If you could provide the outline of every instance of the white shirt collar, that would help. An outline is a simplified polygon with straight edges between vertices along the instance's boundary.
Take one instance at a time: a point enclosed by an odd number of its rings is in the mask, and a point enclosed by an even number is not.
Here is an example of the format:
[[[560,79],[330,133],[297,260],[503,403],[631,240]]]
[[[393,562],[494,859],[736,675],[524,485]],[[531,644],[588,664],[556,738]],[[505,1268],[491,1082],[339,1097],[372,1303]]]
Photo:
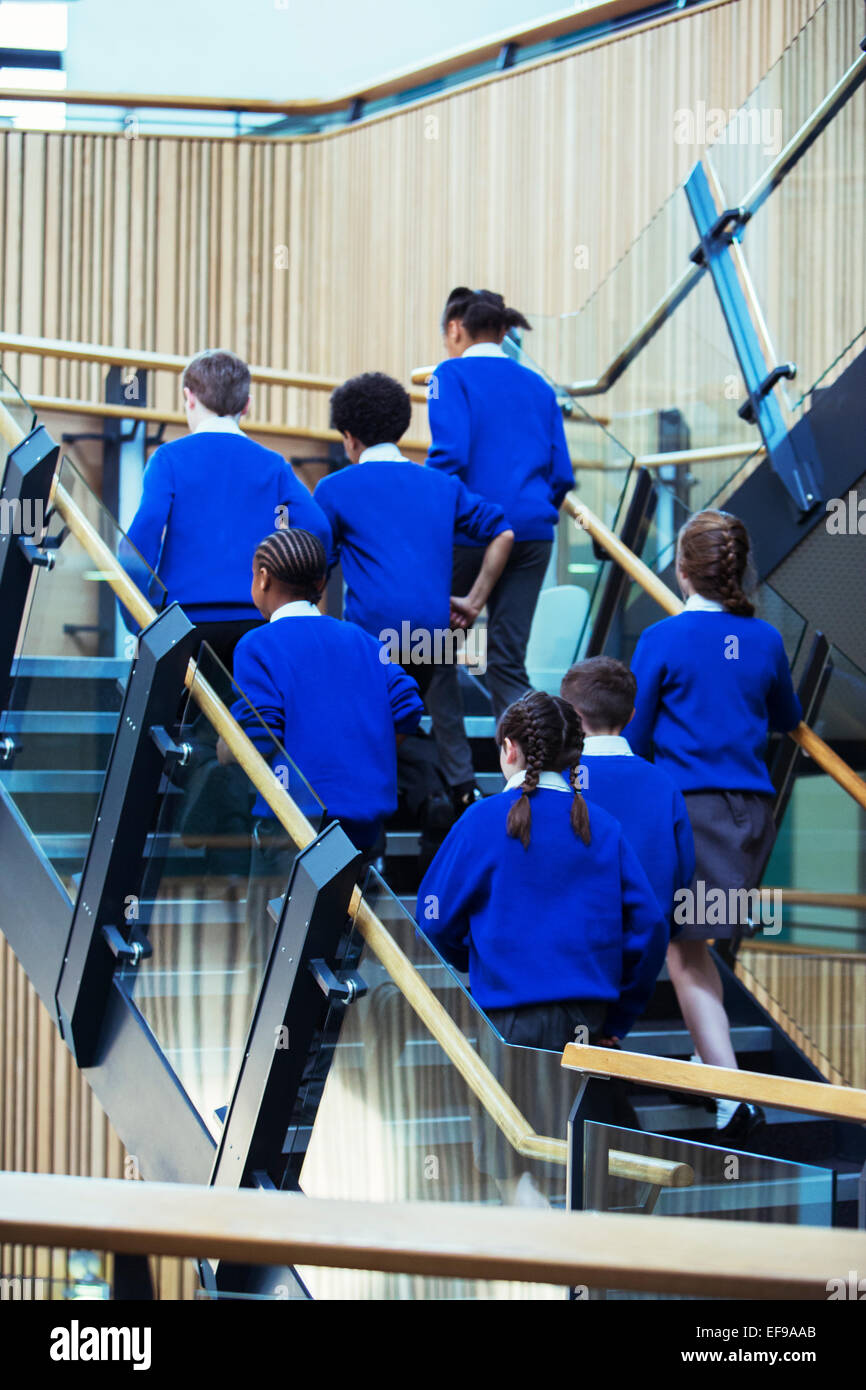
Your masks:
[[[475,344],[464,350],[462,357],[464,358],[472,356],[481,357],[508,357],[501,345],[488,342]]]
[[[567,792],[572,791],[564,782],[562,774],[549,771],[545,771],[540,774],[538,781],[538,787]],[[507,782],[504,790],[508,791],[522,785],[526,776],[526,771],[524,770],[513,775]]]
[[[720,602],[706,598],[699,594],[693,593],[686,601],[683,612],[720,612],[724,611],[723,606]]]
[[[195,428],[194,433],[219,433],[244,434],[234,416],[220,416],[212,415],[203,419]]]
[[[316,605],[306,600],[298,600],[284,604],[271,615],[270,621],[273,622],[278,619],[291,616],[321,616],[320,612]]]
[[[633,752],[627,740],[621,735],[587,735],[584,741],[583,756],[605,756],[616,755],[633,756]]]
[[[390,443],[382,443],[366,448],[359,457],[358,463],[369,461],[407,461],[396,444]]]

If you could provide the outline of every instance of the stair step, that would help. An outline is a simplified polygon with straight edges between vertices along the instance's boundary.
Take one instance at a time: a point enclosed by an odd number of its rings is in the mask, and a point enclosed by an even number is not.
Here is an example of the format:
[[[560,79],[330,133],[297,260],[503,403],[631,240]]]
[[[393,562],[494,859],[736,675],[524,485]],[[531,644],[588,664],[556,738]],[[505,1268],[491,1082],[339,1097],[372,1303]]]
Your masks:
[[[689,1033],[679,1024],[649,1020],[638,1024],[622,1042],[624,1050],[668,1057],[690,1057],[695,1049]],[[753,1024],[731,1026],[731,1039],[736,1053],[752,1053],[769,1051],[772,1047],[772,1030],[769,1026]]]
[[[469,715],[464,717],[464,726],[467,738],[472,739],[488,738],[493,739],[497,722],[492,715]],[[427,733],[432,733],[432,722],[429,716],[423,716],[420,725],[421,729]]]
[[[100,793],[105,779],[105,773],[100,771],[62,770],[17,770],[0,772],[0,781],[10,794],[72,795]]]
[[[678,1134],[691,1130],[710,1130],[714,1124],[714,1116],[701,1106],[689,1103],[684,1096],[680,1103],[673,1097],[663,1101],[653,1100],[632,1102],[642,1131],[665,1134]],[[799,1123],[814,1123],[814,1117],[808,1114],[782,1110],[775,1107],[764,1107],[768,1125]]]
[[[94,680],[126,680],[130,669],[130,662],[124,658],[91,657],[29,656],[23,655],[12,661],[12,677],[75,680],[87,679]]]
[[[90,734],[113,735],[117,727],[119,712],[80,710],[67,711],[35,710],[13,710],[7,712],[3,721],[3,732],[13,734],[39,734],[62,735],[70,734],[77,737]]]

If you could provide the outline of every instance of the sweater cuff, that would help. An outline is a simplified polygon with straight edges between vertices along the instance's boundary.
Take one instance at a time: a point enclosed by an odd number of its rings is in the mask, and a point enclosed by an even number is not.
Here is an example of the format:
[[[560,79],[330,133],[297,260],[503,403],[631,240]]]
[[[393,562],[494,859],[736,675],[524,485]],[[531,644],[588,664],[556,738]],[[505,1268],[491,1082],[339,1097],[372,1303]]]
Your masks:
[[[633,1026],[638,1016],[637,1012],[625,1010],[618,1006],[611,1009],[606,1016],[602,1032],[606,1036],[615,1036],[619,1038],[624,1038]]]

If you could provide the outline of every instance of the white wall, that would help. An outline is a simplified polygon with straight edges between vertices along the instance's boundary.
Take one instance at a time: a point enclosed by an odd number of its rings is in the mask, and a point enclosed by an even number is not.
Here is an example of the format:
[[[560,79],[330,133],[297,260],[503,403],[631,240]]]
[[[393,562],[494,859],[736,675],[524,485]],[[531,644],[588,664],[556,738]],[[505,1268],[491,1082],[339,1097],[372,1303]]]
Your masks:
[[[68,89],[276,98],[336,96],[400,68],[418,65],[449,50],[572,7],[555,0],[383,0],[142,0],[78,0],[68,6]]]

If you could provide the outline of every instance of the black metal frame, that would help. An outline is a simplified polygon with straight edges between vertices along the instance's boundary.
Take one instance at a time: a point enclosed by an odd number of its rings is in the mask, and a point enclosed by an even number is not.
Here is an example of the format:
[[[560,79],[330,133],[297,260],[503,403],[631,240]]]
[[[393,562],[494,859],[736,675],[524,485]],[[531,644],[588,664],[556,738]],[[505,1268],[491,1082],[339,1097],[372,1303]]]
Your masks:
[[[296,857],[233,1097],[228,1110],[211,1180],[213,1187],[242,1187],[259,1185],[253,1174],[266,1174],[275,1184],[281,1180],[280,1157],[315,1030],[324,1025],[329,1003],[310,966],[321,958],[335,964],[361,857],[338,823],[334,822]],[[277,1039],[288,1036],[289,1047],[278,1046]]]
[[[234,1092],[226,1118],[211,1177],[212,1186],[275,1188],[282,1182],[286,1139],[299,1099],[306,1068],[335,997],[346,1007],[354,992],[354,979],[344,993],[338,971],[341,942],[347,935],[348,911],[362,857],[336,821],[327,827],[295,860]],[[295,1277],[291,1271],[221,1262],[216,1268],[202,1269],[205,1284],[226,1292],[262,1292]]]
[[[822,633],[816,632],[813,638],[811,649],[798,688],[798,694],[803,710],[804,721],[812,727],[823,700],[831,672],[829,643]],[[775,824],[778,829],[787,808],[793,788],[794,769],[801,754],[800,747],[791,739],[786,737],[781,739],[772,761],[770,771],[776,794],[773,811]]]
[[[650,470],[642,467],[637,473],[635,485],[618,538],[637,555],[641,554],[655,509],[657,498]],[[613,624],[632,580],[616,562],[611,560],[586,652],[587,658],[604,653]]]
[[[139,882],[147,833],[151,829],[166,758],[153,734],[154,729],[174,722],[186,669],[195,646],[195,627],[175,603],[140,635],[137,655],[125,694],[78,894],[57,993],[57,1013],[62,1033],[79,1066],[90,1066],[94,1059],[116,960],[103,933],[106,927],[115,927],[127,941],[129,936],[123,910],[124,900]]]
[[[824,484],[814,446],[807,428],[796,437],[788,431],[778,402],[772,392],[781,376],[794,376],[795,364],[772,365],[766,363],[731,253],[731,246],[751,212],[746,208],[732,208],[718,213],[703,164],[698,163],[683,186],[700,238],[700,246],[691,258],[706,267],[712,281],[748,393],[747,407],[740,414],[759,428],[770,464],[802,515],[810,513],[822,497]]]
[[[124,918],[124,899],[141,888],[146,845],[177,749],[167,730],[176,724],[185,693],[184,676],[196,642],[195,628],[175,603],[143,630],[123,701],[75,905],[6,790],[0,785],[0,873],[17,884],[4,903],[3,932],[42,1001],[51,1011],[77,1063],[144,1177],[153,1180],[272,1187],[280,1180],[286,1136],[316,1033],[335,1001],[345,1005],[364,982],[339,975],[341,949],[360,856],[338,823],[332,823],[296,859],[221,1139],[218,1143],[182,1086],[116,966],[130,951],[148,948]],[[8,700],[13,655],[26,605],[33,563],[42,557],[38,546],[9,543],[0,553],[0,656],[7,658],[0,685]],[[59,449],[40,427],[11,454],[2,496],[47,500]],[[294,1270],[251,1270],[222,1264],[208,1281],[221,1288],[263,1287],[277,1276],[306,1296]],[[151,1288],[141,1261],[119,1266],[116,1297],[149,1297]],[[281,1028],[289,1028],[290,1049],[274,1047]]]
[[[13,659],[24,613],[32,574],[33,552],[18,543],[20,538],[11,531],[0,530],[0,662],[0,711],[6,710],[14,678]],[[47,520],[51,484],[56,470],[59,449],[43,426],[37,426],[8,456],[0,494],[0,499],[21,514],[25,506],[42,505]]]

